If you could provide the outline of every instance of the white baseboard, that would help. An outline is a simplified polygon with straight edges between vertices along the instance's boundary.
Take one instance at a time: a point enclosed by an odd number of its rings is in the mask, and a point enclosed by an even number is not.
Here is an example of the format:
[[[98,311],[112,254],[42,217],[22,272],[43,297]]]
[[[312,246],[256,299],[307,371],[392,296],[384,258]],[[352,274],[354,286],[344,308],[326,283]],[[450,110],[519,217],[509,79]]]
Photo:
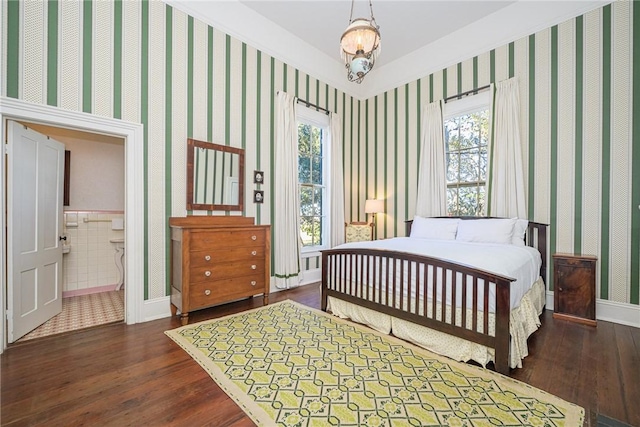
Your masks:
[[[596,319],[640,328],[640,305],[635,305],[605,300],[600,299],[596,299]],[[554,309],[554,295],[553,291],[547,291],[546,296],[546,308],[552,310]]]
[[[299,283],[297,287],[302,286],[321,281],[322,275],[321,269],[317,269],[302,271],[301,276]],[[287,289],[282,289],[275,287],[273,280],[272,279],[270,287],[270,293],[278,292]]]
[[[171,316],[170,303],[170,297],[167,296],[144,301],[143,306],[143,311],[141,314],[141,321],[144,322],[165,318]],[[302,286],[321,281],[321,269],[315,269],[302,272],[301,279],[298,286]],[[272,279],[270,290],[271,294],[277,292],[284,290],[275,287]]]
[[[162,297],[144,301],[143,306],[142,318],[142,322],[145,322],[159,319],[169,317],[171,316],[170,303],[170,296],[165,296],[167,297]]]

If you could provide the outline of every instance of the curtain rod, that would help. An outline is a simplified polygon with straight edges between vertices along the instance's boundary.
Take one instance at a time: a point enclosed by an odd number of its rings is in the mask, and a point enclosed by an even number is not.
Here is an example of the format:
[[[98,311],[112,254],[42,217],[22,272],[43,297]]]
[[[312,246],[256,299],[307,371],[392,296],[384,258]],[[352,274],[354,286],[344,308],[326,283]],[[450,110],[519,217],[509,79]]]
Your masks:
[[[315,104],[311,103],[307,101],[296,97],[296,102],[305,104],[308,107],[312,107],[316,109],[316,110],[320,110],[326,114],[329,115],[331,112],[328,110]]]
[[[487,85],[481,87],[464,92],[445,98],[444,101],[445,103],[451,100],[458,99],[463,98],[461,97],[467,96],[471,94],[475,94],[480,91],[487,89],[491,87],[491,85]]]

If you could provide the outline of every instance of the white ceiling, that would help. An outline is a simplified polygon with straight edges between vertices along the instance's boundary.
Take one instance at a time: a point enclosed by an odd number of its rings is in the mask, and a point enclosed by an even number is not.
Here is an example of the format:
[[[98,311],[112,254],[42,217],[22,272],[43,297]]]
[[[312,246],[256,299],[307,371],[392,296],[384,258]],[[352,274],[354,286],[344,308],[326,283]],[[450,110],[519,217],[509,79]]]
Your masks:
[[[462,0],[372,0],[373,14],[380,28],[382,50],[374,68],[360,85],[347,81],[345,67],[340,58],[339,40],[349,22],[351,0],[217,0],[211,1],[189,0],[164,0],[169,4],[310,75],[359,99],[366,99],[487,51],[564,21],[611,2],[611,0],[571,0],[567,1],[523,0],[510,1]],[[369,18],[369,1],[355,0],[353,16]]]

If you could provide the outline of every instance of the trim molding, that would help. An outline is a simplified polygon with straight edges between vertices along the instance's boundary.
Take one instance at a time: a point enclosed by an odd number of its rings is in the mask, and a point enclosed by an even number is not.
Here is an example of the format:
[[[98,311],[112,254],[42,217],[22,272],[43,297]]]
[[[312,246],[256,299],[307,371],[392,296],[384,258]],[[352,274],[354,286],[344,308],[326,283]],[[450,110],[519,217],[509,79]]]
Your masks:
[[[12,98],[0,97],[0,136],[4,142],[6,134],[5,124],[7,119],[44,124],[125,138],[125,180],[127,184],[125,198],[125,221],[127,225],[125,236],[127,243],[125,281],[129,285],[125,287],[125,318],[127,324],[135,324],[142,320],[144,293],[144,210],[143,141],[144,130],[142,124],[63,109],[46,105],[31,103]],[[1,303],[6,308],[6,285],[5,281],[7,268],[5,257],[0,257],[0,272],[2,276]],[[4,230],[6,226],[6,197],[0,200],[2,225],[0,232],[2,247],[6,247],[6,236]],[[0,185],[5,193],[6,184],[5,179],[6,169],[5,156],[2,154],[0,162]],[[6,348],[5,323],[4,313],[0,318],[0,351]]]
[[[596,319],[634,327],[640,328],[640,306],[624,303],[609,301],[608,300],[596,299]],[[551,291],[547,291],[546,298],[546,308],[550,310],[554,310],[554,293]]]

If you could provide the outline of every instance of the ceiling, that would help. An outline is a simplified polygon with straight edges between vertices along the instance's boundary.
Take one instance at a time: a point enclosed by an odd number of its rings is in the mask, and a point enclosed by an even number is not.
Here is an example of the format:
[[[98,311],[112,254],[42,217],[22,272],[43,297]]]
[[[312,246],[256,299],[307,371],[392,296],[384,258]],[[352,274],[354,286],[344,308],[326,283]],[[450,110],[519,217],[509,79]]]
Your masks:
[[[210,1],[188,0],[164,0],[169,4],[310,75],[359,99],[365,99],[422,77],[451,65],[564,21],[611,2],[610,0],[580,0],[558,1],[533,0],[497,1],[475,0],[372,0],[373,14],[380,28],[382,50],[374,68],[361,84],[347,82],[345,65],[341,62],[339,40],[349,21],[352,0],[218,0]],[[368,0],[354,0],[353,18],[370,16]]]

